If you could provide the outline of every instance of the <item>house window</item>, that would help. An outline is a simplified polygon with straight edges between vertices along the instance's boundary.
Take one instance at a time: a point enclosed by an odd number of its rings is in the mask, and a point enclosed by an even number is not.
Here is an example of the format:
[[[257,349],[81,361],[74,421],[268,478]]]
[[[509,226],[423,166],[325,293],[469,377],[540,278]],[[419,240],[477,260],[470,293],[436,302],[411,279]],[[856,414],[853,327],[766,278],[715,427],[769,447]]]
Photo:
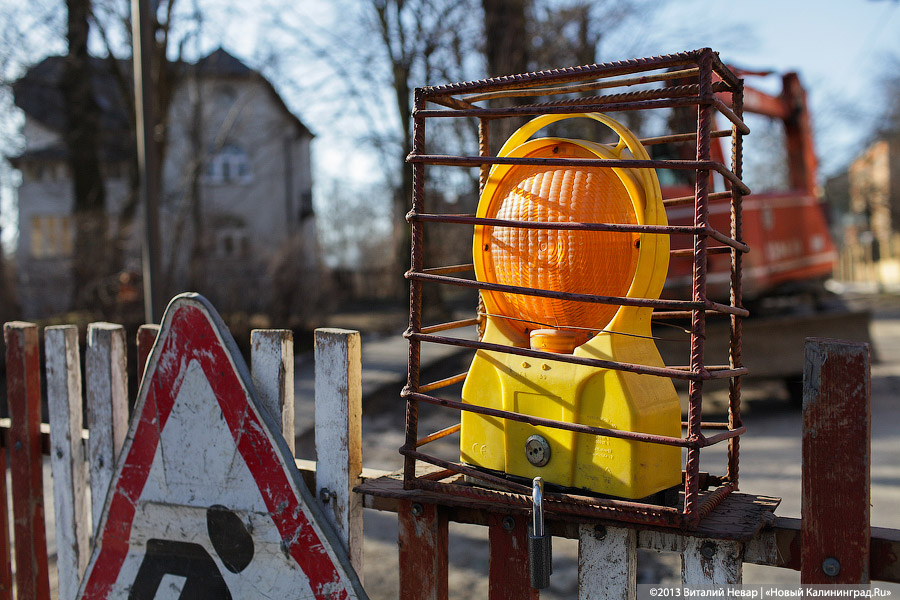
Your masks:
[[[233,228],[229,227],[218,233],[217,257],[228,259],[247,258],[250,253],[250,243],[246,232],[241,228]]]
[[[40,163],[29,163],[25,165],[24,164],[22,170],[24,179],[30,181],[41,181],[44,177],[44,165]]]
[[[205,171],[204,182],[214,184],[246,184],[254,180],[248,155],[240,146],[229,145],[224,147],[210,158]]]
[[[313,216],[314,212],[311,190],[305,190],[300,196],[300,202],[299,219],[301,222],[308,218]]]
[[[31,257],[38,259],[72,257],[74,244],[73,223],[70,215],[39,215],[31,217],[31,232],[30,245]]]

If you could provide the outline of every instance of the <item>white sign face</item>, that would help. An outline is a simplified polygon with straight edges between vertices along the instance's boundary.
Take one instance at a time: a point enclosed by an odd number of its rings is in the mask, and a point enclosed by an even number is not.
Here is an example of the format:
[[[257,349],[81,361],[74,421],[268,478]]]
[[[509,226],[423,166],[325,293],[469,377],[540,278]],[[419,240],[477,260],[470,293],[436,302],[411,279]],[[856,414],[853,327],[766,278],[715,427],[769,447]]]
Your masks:
[[[339,543],[301,481],[284,441],[273,435],[274,426],[253,397],[246,369],[221,321],[201,296],[181,295],[170,304],[147,367],[132,422],[105,505],[98,538],[78,598],[178,599],[268,598],[345,599],[366,597]]]

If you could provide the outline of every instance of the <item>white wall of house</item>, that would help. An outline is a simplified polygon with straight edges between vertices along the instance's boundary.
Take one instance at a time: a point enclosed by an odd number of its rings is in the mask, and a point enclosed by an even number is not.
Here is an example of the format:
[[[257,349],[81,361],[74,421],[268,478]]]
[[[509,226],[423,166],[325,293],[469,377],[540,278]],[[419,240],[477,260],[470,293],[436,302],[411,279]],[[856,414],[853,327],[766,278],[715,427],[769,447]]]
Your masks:
[[[46,148],[55,144],[60,141],[60,134],[32,119],[26,119],[22,132],[25,142],[25,150],[28,151]]]
[[[23,318],[34,319],[63,312],[70,308],[72,297],[72,257],[75,241],[74,223],[72,219],[73,205],[73,191],[68,166],[61,160],[49,160],[30,164],[22,169],[22,180],[18,190],[19,235],[16,256],[19,297]],[[105,178],[110,231],[117,227],[121,208],[127,195],[128,184],[124,178],[125,168],[118,168]],[[135,252],[135,244],[129,243],[131,254]],[[54,137],[47,135],[44,139],[54,143]],[[45,128],[35,126],[34,130],[48,132]],[[132,261],[126,268],[138,266]]]
[[[185,134],[171,137],[164,168],[165,184],[163,204],[168,221],[176,225],[163,231],[164,265],[175,259],[175,281],[208,295],[222,311],[246,309],[258,310],[268,305],[276,292],[271,272],[280,252],[299,235],[308,242],[306,251],[294,257],[311,276],[317,272],[315,229],[301,220],[302,197],[310,195],[312,184],[309,166],[309,136],[302,132],[297,123],[289,119],[266,83],[256,78],[189,81],[179,88],[172,101],[170,128]],[[194,238],[192,203],[200,202],[202,215],[203,253],[212,259],[197,279],[191,277],[190,261]]]

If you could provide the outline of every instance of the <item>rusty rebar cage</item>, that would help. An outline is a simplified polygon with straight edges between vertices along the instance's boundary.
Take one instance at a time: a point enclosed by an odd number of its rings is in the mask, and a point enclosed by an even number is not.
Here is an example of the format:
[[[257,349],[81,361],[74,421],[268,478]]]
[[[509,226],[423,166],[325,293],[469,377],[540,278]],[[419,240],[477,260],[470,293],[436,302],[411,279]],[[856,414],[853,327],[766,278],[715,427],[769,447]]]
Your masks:
[[[406,217],[412,228],[410,281],[409,356],[408,381],[401,395],[406,401],[406,440],[400,451],[404,458],[404,487],[472,499],[488,500],[517,508],[529,507],[531,487],[455,462],[428,455],[421,447],[459,430],[459,425],[420,437],[418,430],[419,404],[427,403],[545,427],[686,448],[680,505],[676,507],[566,493],[545,493],[546,510],[553,512],[658,525],[692,528],[732,491],[737,489],[739,437],[745,431],[740,418],[741,378],[747,372],[741,361],[741,321],[749,314],[742,306],[741,274],[742,254],[750,249],[742,242],[741,198],[751,192],[742,181],[742,136],[750,132],[742,119],[743,84],[710,48],[685,53],[531,73],[415,89],[413,147],[406,161],[413,164],[412,208]],[[472,264],[428,268],[423,262],[425,225],[430,222],[546,229],[642,232],[692,237],[692,250],[672,250],[672,255],[693,257],[690,299],[649,299],[577,294],[481,282],[458,275],[473,270]],[[420,383],[420,352],[422,343],[445,344],[688,381],[688,414],[681,438],[594,427],[479,406],[430,395],[432,391],[464,380],[465,373],[428,384]],[[434,165],[480,168],[482,188],[491,164],[612,167],[686,170],[695,173],[694,195],[664,200],[664,207],[693,205],[693,224],[658,226],[599,223],[558,223],[479,218],[469,215],[428,213],[425,200],[425,168]],[[476,324],[479,317],[423,327],[422,287],[424,282],[562,299],[618,305],[654,307],[654,319],[691,319],[689,364],[661,367],[577,357],[435,334]],[[646,145],[676,142],[696,142],[695,160],[632,160],[496,157],[488,151],[491,121],[512,117],[596,112],[646,111],[696,106],[696,130],[640,140]],[[426,154],[426,122],[435,119],[474,118],[479,123],[479,155],[473,156]],[[728,364],[706,364],[704,352],[707,316],[719,314],[730,318],[730,348]],[[704,381],[729,378],[728,422],[704,422],[701,416]],[[708,255],[730,253],[730,302],[713,302],[707,295]],[[722,442],[729,444],[726,474],[717,476],[699,472],[701,448]],[[730,232],[719,231],[710,226],[710,200],[730,199]],[[711,158],[712,137],[731,137],[731,169]],[[519,102],[509,107],[482,107],[476,103],[501,97],[515,97]],[[714,193],[710,188],[711,174],[721,174],[727,191]],[[731,129],[713,130],[714,112],[729,120]],[[438,467],[425,475],[416,475],[419,461]],[[484,481],[485,486],[463,484],[463,479]],[[527,98],[551,97],[537,104]]]

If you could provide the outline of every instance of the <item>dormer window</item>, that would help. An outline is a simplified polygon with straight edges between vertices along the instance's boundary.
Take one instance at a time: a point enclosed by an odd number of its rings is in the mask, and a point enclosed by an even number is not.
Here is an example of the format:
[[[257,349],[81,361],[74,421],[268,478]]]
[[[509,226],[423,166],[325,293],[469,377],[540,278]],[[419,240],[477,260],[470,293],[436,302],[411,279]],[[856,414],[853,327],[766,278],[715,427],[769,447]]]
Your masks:
[[[253,181],[253,177],[249,157],[244,149],[235,145],[227,145],[210,158],[205,171],[204,182],[212,184],[247,184]]]

